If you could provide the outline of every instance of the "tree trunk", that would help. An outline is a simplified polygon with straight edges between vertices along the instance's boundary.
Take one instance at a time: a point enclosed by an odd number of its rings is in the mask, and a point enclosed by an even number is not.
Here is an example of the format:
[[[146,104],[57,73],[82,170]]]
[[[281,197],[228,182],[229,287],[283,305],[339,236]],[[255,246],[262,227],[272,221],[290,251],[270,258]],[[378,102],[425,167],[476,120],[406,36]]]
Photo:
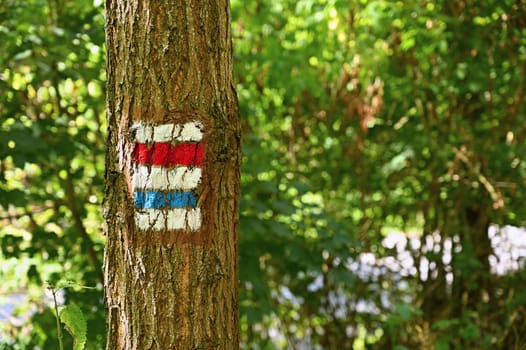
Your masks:
[[[230,350],[239,348],[237,290],[238,208],[240,156],[240,130],[237,100],[232,77],[232,55],[229,0],[106,0],[108,142],[107,147],[106,191],[104,208],[107,238],[104,267],[108,330],[107,349],[226,349]]]

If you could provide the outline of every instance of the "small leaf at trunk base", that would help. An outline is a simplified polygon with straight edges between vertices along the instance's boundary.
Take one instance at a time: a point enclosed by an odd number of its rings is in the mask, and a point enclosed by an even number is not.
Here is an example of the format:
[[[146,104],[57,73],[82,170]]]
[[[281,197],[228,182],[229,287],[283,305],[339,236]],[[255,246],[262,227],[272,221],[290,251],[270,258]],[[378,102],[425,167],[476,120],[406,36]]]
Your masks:
[[[74,340],[74,350],[83,350],[87,339],[87,323],[85,318],[79,306],[73,304],[69,304],[62,309],[60,313],[60,319],[64,324],[67,331],[73,336]]]

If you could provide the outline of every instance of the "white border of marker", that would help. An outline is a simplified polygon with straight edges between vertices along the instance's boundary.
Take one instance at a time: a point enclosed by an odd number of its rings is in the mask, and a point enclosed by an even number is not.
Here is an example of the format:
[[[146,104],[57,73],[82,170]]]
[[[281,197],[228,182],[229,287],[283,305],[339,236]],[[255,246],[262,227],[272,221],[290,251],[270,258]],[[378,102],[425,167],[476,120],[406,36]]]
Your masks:
[[[202,140],[203,133],[202,131],[203,125],[199,122],[191,122],[180,125],[176,124],[165,124],[154,126],[141,123],[137,123],[132,126],[132,130],[135,130],[135,141],[141,143],[164,142],[178,141],[181,142],[198,142]]]
[[[201,212],[199,208],[188,209],[180,208],[173,208],[168,210],[152,209],[142,209],[137,211],[136,216],[136,224],[139,229],[144,230],[152,230],[156,231],[167,230],[176,230],[189,228],[191,231],[195,231],[199,229],[201,225]]]
[[[170,169],[164,167],[150,166],[152,167],[140,165],[136,167],[133,177],[133,185],[135,189],[148,190],[146,189],[161,190],[179,190],[186,191],[195,189],[201,183],[202,170],[198,167],[189,167],[183,166]]]

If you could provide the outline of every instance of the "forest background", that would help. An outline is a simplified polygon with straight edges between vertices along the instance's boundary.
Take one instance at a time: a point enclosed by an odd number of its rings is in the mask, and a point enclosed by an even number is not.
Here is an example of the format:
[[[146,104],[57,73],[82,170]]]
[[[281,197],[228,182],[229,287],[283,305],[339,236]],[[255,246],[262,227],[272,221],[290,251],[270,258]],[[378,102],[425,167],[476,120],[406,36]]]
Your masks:
[[[243,154],[240,253],[240,308],[244,349],[523,349],[526,345],[526,233],[522,228],[526,221],[526,106],[526,4],[523,0],[395,1],[335,0],[232,0],[235,74],[243,126]],[[57,349],[56,323],[50,290],[56,290],[60,305],[78,305],[87,321],[87,349],[101,349],[106,341],[101,268],[103,247],[102,210],[105,136],[105,61],[103,4],[101,0],[0,0],[0,306],[0,349]],[[71,348],[72,339],[65,333],[66,348]]]

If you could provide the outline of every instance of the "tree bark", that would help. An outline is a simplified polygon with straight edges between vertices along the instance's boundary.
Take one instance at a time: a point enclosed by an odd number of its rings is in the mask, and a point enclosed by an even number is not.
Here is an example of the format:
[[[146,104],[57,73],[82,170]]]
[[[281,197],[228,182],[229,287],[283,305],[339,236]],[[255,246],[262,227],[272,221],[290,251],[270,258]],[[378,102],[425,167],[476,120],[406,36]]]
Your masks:
[[[239,349],[237,290],[238,211],[240,156],[240,130],[238,106],[232,75],[232,55],[229,0],[106,0],[107,78],[107,106],[108,132],[106,168],[106,189],[104,209],[107,239],[104,264],[108,330],[107,349],[227,349]]]

